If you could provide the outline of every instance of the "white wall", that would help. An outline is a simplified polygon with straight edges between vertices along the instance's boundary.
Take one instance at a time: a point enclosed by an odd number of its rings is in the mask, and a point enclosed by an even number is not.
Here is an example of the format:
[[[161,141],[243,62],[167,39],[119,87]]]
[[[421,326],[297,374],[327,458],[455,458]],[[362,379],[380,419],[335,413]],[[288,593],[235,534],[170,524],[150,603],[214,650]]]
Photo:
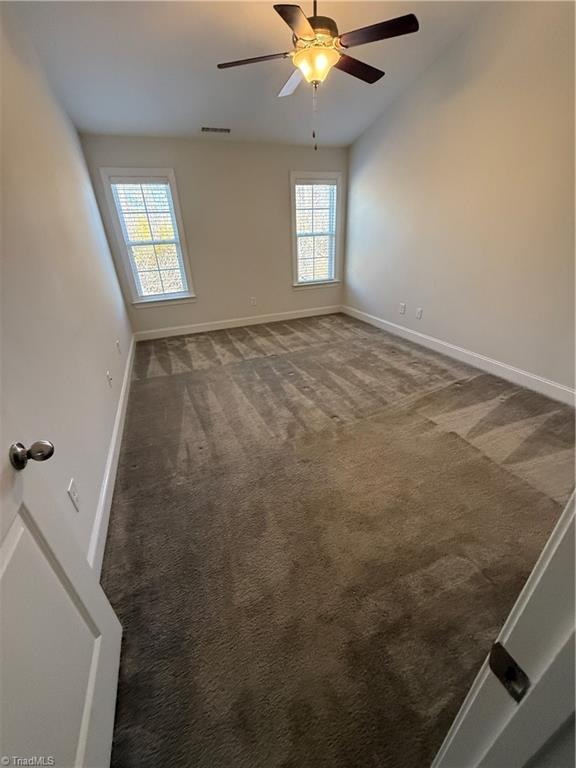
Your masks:
[[[40,473],[87,554],[132,334],[83,157],[75,132],[55,101],[4,6],[2,42],[2,284],[1,319],[2,371],[1,469],[2,528],[4,532],[15,514],[19,483],[26,481],[25,473]],[[7,464],[8,445],[17,439],[28,445],[40,438],[52,439],[56,447],[55,456],[44,465],[33,464],[19,476]],[[66,493],[69,478],[75,477],[81,501],[80,513],[75,511]],[[106,370],[112,372],[112,387],[107,384]],[[118,338],[122,354],[115,348]]]
[[[568,386],[573,386],[574,366],[574,93],[574,7],[570,2],[488,3],[473,27],[440,56],[425,74],[354,144],[350,152],[348,237],[345,303],[357,309]],[[407,315],[398,315],[398,302],[407,302]],[[414,317],[417,306],[425,309],[421,322]]]
[[[181,139],[84,135],[82,143],[112,249],[118,260],[118,248],[103,194],[99,167],[167,167],[174,168],[197,301],[167,306],[131,306],[126,292],[130,316],[135,332],[193,324],[337,305],[341,304],[341,286],[293,288],[291,239],[290,170],[346,171],[347,153],[345,149],[326,148],[315,152],[312,148],[267,144],[197,141]],[[256,297],[257,305],[250,305],[250,297]]]

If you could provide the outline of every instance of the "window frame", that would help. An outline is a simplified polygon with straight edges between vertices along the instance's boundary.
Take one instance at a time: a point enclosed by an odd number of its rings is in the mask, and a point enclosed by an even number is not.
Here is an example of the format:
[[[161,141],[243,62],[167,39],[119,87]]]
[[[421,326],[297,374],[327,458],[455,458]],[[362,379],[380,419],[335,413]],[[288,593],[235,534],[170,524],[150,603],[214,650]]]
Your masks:
[[[159,305],[169,302],[182,302],[196,299],[192,278],[188,251],[178,195],[174,170],[169,168],[100,167],[100,172],[106,201],[116,241],[123,274],[130,293],[130,303],[135,306]],[[173,210],[176,224],[182,264],[189,290],[181,292],[143,296],[139,294],[135,276],[132,268],[130,256],[113,194],[112,183],[157,183],[167,183],[170,189]]]
[[[292,171],[290,175],[291,193],[291,219],[292,241],[292,286],[297,289],[311,287],[331,286],[341,282],[342,259],[343,225],[344,186],[342,182],[342,171]],[[295,191],[297,183],[316,184],[336,183],[336,216],[334,262],[334,278],[326,280],[298,281],[298,240],[296,220],[296,198]]]

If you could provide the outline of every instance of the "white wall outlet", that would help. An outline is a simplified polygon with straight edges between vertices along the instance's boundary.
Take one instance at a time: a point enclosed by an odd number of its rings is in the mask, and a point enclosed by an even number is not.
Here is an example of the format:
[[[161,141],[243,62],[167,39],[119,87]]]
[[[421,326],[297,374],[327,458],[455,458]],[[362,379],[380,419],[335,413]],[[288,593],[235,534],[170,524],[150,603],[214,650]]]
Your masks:
[[[112,384],[113,378],[109,370],[106,371],[106,376],[108,383],[109,387],[112,387]]]
[[[80,512],[80,499],[76,485],[75,480],[71,477],[67,490],[67,492],[77,512]]]
[[[419,307],[416,312],[416,318],[420,320],[421,319],[422,319],[423,312],[423,308]]]
[[[118,354],[121,354],[121,347],[120,340],[118,339],[116,339],[115,343],[117,350]]]
[[[257,302],[255,297],[250,297],[249,301],[250,305],[256,305]]]
[[[406,312],[406,303],[402,302],[399,305],[399,313],[401,314],[405,314]]]

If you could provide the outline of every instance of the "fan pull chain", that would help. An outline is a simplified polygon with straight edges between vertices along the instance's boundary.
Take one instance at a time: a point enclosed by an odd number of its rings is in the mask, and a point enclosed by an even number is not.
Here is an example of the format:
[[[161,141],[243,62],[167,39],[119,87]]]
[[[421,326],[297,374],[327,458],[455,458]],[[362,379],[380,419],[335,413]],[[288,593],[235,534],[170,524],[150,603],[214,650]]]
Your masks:
[[[317,120],[318,104],[317,95],[318,83],[313,83],[313,88],[312,92],[313,98],[312,133],[312,137],[314,141],[314,150],[317,151],[318,149],[317,136],[317,127],[316,129]]]

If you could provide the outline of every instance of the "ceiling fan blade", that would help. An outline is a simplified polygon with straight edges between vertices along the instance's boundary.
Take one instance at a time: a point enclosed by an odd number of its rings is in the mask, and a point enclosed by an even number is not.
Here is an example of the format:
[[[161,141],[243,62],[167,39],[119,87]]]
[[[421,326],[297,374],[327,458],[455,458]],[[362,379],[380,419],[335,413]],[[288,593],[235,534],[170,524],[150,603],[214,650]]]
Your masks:
[[[283,52],[285,53],[280,53],[256,57],[222,63],[217,64],[218,69],[223,69],[232,67],[241,66],[247,64],[286,58],[290,56],[290,52]]]
[[[383,71],[349,56],[342,54],[339,60],[334,66],[336,68],[370,84],[377,82],[385,74]]]
[[[278,94],[278,97],[283,97],[291,95],[294,92],[301,82],[303,78],[303,76],[300,70],[296,68],[281,90]]]
[[[345,33],[339,37],[341,45],[347,48],[411,33],[418,31],[419,27],[419,22],[414,14],[410,14]]]
[[[276,4],[273,7],[298,38],[315,39],[315,32],[301,8],[297,5],[283,4]]]

